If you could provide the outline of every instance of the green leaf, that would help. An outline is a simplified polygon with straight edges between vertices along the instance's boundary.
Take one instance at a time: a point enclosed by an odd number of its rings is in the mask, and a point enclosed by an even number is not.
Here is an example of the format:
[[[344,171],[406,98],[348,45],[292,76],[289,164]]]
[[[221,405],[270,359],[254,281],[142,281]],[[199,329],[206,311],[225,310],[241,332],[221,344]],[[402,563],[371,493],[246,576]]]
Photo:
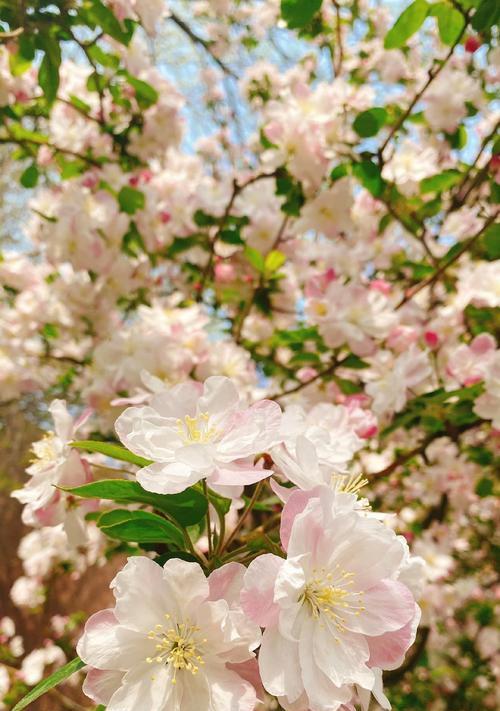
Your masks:
[[[478,496],[483,497],[492,496],[494,488],[492,480],[486,477],[482,477],[478,482],[475,488],[475,492]]]
[[[37,699],[84,667],[85,663],[80,659],[76,658],[58,670],[35,686],[27,695],[16,704],[12,711],[21,711],[34,703]]]
[[[104,51],[99,45],[95,44],[88,47],[88,55],[97,63],[101,64],[102,66],[114,69],[117,69],[120,63],[120,60],[118,56]]]
[[[159,97],[158,93],[154,87],[142,80],[136,78],[128,73],[126,73],[127,82],[134,88],[136,101],[142,109],[146,109],[156,103]]]
[[[88,114],[91,110],[91,106],[76,96],[72,94],[69,98],[70,101],[73,106],[81,111]]]
[[[70,446],[90,452],[98,452],[110,458],[131,463],[141,467],[145,467],[151,464],[153,461],[138,456],[121,446],[116,444],[94,440],[84,440],[70,442]]]
[[[122,211],[128,214],[133,214],[138,210],[144,208],[145,202],[145,198],[144,193],[129,186],[124,186],[117,195],[120,207]]]
[[[280,208],[284,213],[293,216],[298,216],[305,199],[300,182],[295,182],[286,169],[282,167],[276,171],[276,195],[286,197],[285,201]]]
[[[366,138],[376,135],[385,124],[388,116],[386,109],[380,107],[376,107],[362,112],[354,119],[353,127],[360,137]]]
[[[500,15],[500,4],[495,0],[483,0],[472,18],[472,27],[478,32],[486,31],[498,23]]]
[[[391,49],[400,48],[404,46],[409,38],[418,31],[426,18],[429,11],[429,6],[426,0],[417,0],[404,10],[386,36],[384,42],[385,49]]]
[[[458,170],[452,169],[448,169],[439,174],[426,178],[420,181],[420,192],[424,194],[432,192],[442,192],[457,184],[461,178],[461,174]]]
[[[500,224],[492,224],[485,232],[483,236],[483,240],[488,256],[491,260],[500,259]]]
[[[467,131],[464,125],[460,125],[454,133],[450,134],[445,132],[445,135],[452,148],[460,150],[466,145],[468,140]]]
[[[369,367],[369,363],[363,360],[359,357],[352,353],[342,360],[339,364],[343,367],[354,369],[363,369]]]
[[[148,543],[155,543],[160,542],[173,544],[178,548],[183,548],[185,543],[183,534],[174,524],[158,515],[145,511],[130,511],[126,509],[116,509],[101,515],[97,522],[98,526],[108,537],[127,542]]]
[[[32,62],[32,58],[30,59],[25,57],[19,52],[17,53],[9,55],[9,65],[10,71],[13,76],[19,76],[26,72],[31,66]]]
[[[290,29],[299,29],[310,23],[314,16],[320,9],[322,4],[322,0],[281,0],[281,16],[285,21]]]
[[[212,216],[200,209],[197,209],[193,215],[193,219],[196,225],[200,227],[205,227],[217,225],[220,220],[216,217]]]
[[[244,250],[244,254],[249,263],[254,267],[254,269],[260,273],[263,273],[265,269],[265,263],[263,255],[257,250],[247,245]]]
[[[341,163],[332,170],[330,175],[330,179],[334,182],[346,176],[351,174],[351,164],[347,163]]]
[[[106,7],[100,0],[92,0],[91,5],[87,11],[88,17],[94,22],[101,27],[106,34],[123,44],[128,45],[132,37],[135,27],[133,24],[127,23],[125,30],[110,8]]]
[[[26,128],[18,123],[12,123],[9,128],[11,136],[16,140],[21,141],[28,141],[40,145],[44,144],[48,142],[48,137],[38,132],[32,131]]]
[[[156,494],[145,490],[135,481],[116,479],[96,481],[79,487],[63,489],[73,495],[88,499],[95,498],[114,501],[118,503],[138,503],[147,504],[158,510],[168,514],[184,526],[190,526],[199,522],[205,514],[207,509],[207,502],[202,493],[192,487],[178,494],[168,495]]]
[[[167,249],[165,253],[167,257],[172,258],[179,254],[192,248],[200,245],[200,238],[196,235],[193,235],[185,237],[175,237],[171,245]]]
[[[365,160],[360,163],[355,163],[352,170],[354,175],[361,183],[374,197],[378,197],[383,193],[385,186],[385,182],[382,178],[379,166],[369,160]]]
[[[452,46],[458,40],[465,24],[465,19],[461,12],[447,2],[440,2],[431,6],[429,15],[437,17],[439,33],[441,40],[445,45]]]
[[[57,325],[50,323],[45,323],[41,330],[43,337],[48,340],[56,338],[59,336],[59,329]]]
[[[265,259],[264,268],[267,273],[273,273],[277,271],[286,261],[286,257],[283,253],[278,250],[273,250],[268,253]]]
[[[52,104],[56,98],[59,85],[59,66],[53,63],[47,53],[46,53],[41,63],[38,74],[38,78],[39,84],[44,93],[47,103]]]
[[[241,245],[245,244],[244,240],[241,237],[240,232],[240,228],[236,227],[222,230],[218,233],[218,239],[225,243],[235,245]]]
[[[39,172],[37,167],[35,163],[33,163],[25,169],[20,177],[20,183],[26,188],[31,188],[35,187],[38,181],[39,176]]]

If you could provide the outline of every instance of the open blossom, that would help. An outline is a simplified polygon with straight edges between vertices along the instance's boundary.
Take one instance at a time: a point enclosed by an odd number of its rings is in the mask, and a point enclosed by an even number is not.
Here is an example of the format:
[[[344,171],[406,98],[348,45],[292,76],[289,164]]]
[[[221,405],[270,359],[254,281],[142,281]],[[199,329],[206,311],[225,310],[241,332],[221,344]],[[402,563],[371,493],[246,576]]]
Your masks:
[[[384,357],[386,354],[382,353],[375,366],[380,372],[379,377],[375,376],[374,380],[366,385],[366,393],[373,398],[372,408],[376,415],[380,415],[384,413],[398,412],[402,410],[408,400],[408,391],[419,386],[427,380],[432,372],[427,352],[422,351],[413,344],[409,349],[401,354],[393,361],[387,362]]]
[[[397,321],[397,315],[391,310],[388,298],[378,291],[354,283],[344,284],[338,281],[331,281],[322,296],[308,299],[306,310],[310,322],[318,325],[320,333],[328,346],[335,348],[347,343],[353,352],[361,357],[373,353],[376,347],[374,339],[385,339]]]
[[[497,350],[494,357],[491,361],[485,375],[485,392],[475,401],[474,411],[479,417],[492,420],[492,424],[494,428],[500,430],[500,350]]]
[[[463,343],[451,352],[447,365],[447,372],[458,380],[463,385],[468,386],[483,380],[488,369],[490,363],[494,357],[496,348],[496,342],[493,336],[487,333],[482,333],[477,336],[471,341],[470,345]]]
[[[256,703],[255,688],[234,670],[254,658],[253,651],[259,644],[260,632],[254,623],[243,619],[242,611],[234,608],[234,598],[239,592],[241,572],[232,566],[227,576],[224,566],[207,580],[199,564],[173,559],[169,560],[162,568],[146,557],[132,557],[111,584],[116,602],[114,608],[98,612],[89,619],[77,647],[78,654],[91,667],[82,690],[95,702],[105,704],[108,711],[229,711],[253,711]]]
[[[61,400],[55,400],[50,404],[49,410],[54,420],[55,432],[49,432],[40,440],[33,444],[34,459],[26,471],[32,477],[23,488],[13,492],[12,496],[25,505],[22,516],[23,522],[29,525],[37,525],[54,526],[64,522],[66,532],[72,545],[77,545],[85,539],[83,514],[94,506],[86,502],[83,508],[72,506],[63,493],[55,487],[75,487],[88,482],[91,478],[88,465],[81,457],[77,450],[67,445],[74,439],[75,433],[86,417],[86,412],[76,423],[67,410],[65,402]]]
[[[203,383],[187,382],[154,395],[148,406],[128,408],[116,421],[116,430],[123,443],[133,452],[154,462],[137,473],[137,480],[145,489],[159,493],[178,493],[205,477],[214,487],[238,487],[258,481],[269,475],[268,471],[254,466],[253,459],[256,454],[265,451],[280,441],[281,408],[275,403],[264,400],[246,408],[233,382],[228,377],[212,376]]]
[[[335,474],[347,472],[348,466],[356,452],[362,447],[363,443],[356,434],[350,421],[348,408],[327,403],[316,404],[307,414],[299,405],[290,405],[283,415],[282,425],[283,443],[272,450],[273,459],[280,467],[283,473],[294,483],[302,489],[309,489],[321,483],[329,483]]]
[[[346,500],[337,505],[335,493],[324,487],[317,490],[302,510],[291,499],[287,505],[299,511],[292,522],[285,560],[271,554],[261,556],[251,563],[245,576],[245,585],[241,598],[244,609],[253,620],[265,628],[259,655],[259,667],[264,686],[268,692],[284,699],[290,706],[298,701],[298,708],[314,711],[334,711],[351,700],[354,685],[366,690],[379,692],[379,670],[399,665],[414,639],[420,612],[409,589],[397,578],[407,559],[407,544],[382,523],[357,511]],[[387,701],[381,700],[385,708]]]

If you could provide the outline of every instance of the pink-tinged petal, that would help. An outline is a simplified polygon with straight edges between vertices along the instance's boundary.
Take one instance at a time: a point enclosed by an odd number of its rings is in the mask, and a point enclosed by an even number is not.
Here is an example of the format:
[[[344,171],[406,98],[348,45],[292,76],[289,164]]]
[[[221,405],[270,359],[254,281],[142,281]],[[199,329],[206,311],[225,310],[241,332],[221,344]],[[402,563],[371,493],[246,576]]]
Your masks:
[[[176,460],[182,464],[186,465],[189,469],[204,473],[203,476],[208,476],[214,467],[213,450],[212,445],[194,443],[181,447],[175,451]]]
[[[249,566],[244,577],[244,586],[240,598],[241,605],[245,613],[258,625],[265,627],[277,624],[279,612],[279,607],[274,602],[274,592],[276,579],[284,561],[280,558],[272,554],[264,554],[255,559]]]
[[[176,685],[172,683],[172,674],[170,665],[153,664],[153,665],[142,662],[124,676],[122,684],[118,690],[114,693],[107,705],[106,711],[140,711],[173,708],[178,708],[175,703],[169,705],[176,694]]]
[[[254,711],[257,701],[256,691],[252,684],[232,670],[220,665],[208,665],[204,670],[208,692],[208,699],[205,700],[205,704],[199,703],[203,700],[201,694],[195,696],[196,687],[201,680],[197,674],[194,678],[194,682],[190,681],[184,685],[184,693],[182,703],[182,711],[186,707],[186,711],[201,711],[201,709],[209,711]],[[193,695],[190,704],[186,704],[186,690],[189,696]]]
[[[335,686],[340,687],[345,684],[352,683],[358,683],[363,686],[371,685],[373,681],[373,674],[367,665],[370,653],[366,639],[361,635],[353,634],[338,628],[334,621],[324,617],[319,625],[314,618],[310,617],[308,623],[309,629],[304,625],[302,631],[300,645],[300,652],[301,666],[304,670],[305,665],[311,666],[311,682],[314,683],[314,667],[319,668]],[[306,690],[309,694],[309,684],[305,682]],[[348,696],[344,701],[350,701]]]
[[[154,463],[137,472],[137,480],[142,487],[148,491],[163,494],[171,494],[180,493],[203,478],[203,472],[194,471],[187,465],[180,463],[165,464],[159,463]]]
[[[413,643],[415,639],[417,630],[421,615],[421,611],[417,604],[414,604],[414,616],[405,626],[393,632],[389,632],[377,637],[367,637],[370,653],[369,666],[378,667],[384,669],[397,669],[402,663],[406,653]]]
[[[122,671],[108,671],[91,668],[88,672],[82,688],[84,694],[97,704],[102,704],[106,706],[117,689],[121,686],[124,674]]]
[[[240,563],[233,562],[225,564],[211,573],[208,579],[209,585],[209,600],[225,599],[231,607],[239,605],[240,595],[243,585],[244,576],[247,569]]]
[[[191,381],[186,381],[175,386],[166,391],[161,391],[152,398],[150,402],[152,408],[163,418],[181,418],[185,415],[195,416],[196,414],[198,400],[202,394],[203,388],[202,383]]]
[[[163,568],[145,556],[135,556],[129,558],[126,565],[115,577],[110,586],[116,599],[115,612],[116,617],[120,624],[147,635],[150,630],[154,629],[155,625],[164,622],[165,613],[176,611],[176,607],[172,611],[175,599],[170,597],[164,581],[164,572]]]
[[[257,403],[246,410],[242,410],[235,413],[229,418],[227,423],[228,429],[224,436],[217,444],[217,459],[229,462],[260,452],[266,451],[277,444],[281,439],[280,430],[282,413],[279,404],[264,400]]]
[[[125,671],[135,667],[140,660],[145,660],[154,650],[154,646],[145,634],[130,630],[119,625],[112,610],[104,610],[91,616],[85,626],[84,632],[77,645],[77,652],[81,659],[93,667],[105,670],[116,670]]]
[[[260,674],[257,659],[253,658],[238,664],[228,663],[226,666],[252,685],[255,691],[258,701],[264,703],[265,693]]]
[[[345,628],[366,635],[375,636],[401,629],[405,625],[415,616],[415,602],[412,594],[408,588],[398,581],[386,579],[364,592],[362,598],[351,600],[347,597],[345,602],[350,602],[353,608],[346,608],[346,613],[343,617]],[[359,611],[360,604],[364,609]]]
[[[207,600],[210,592],[209,587],[209,583],[203,572],[199,564],[182,560],[177,558],[172,558],[166,562],[163,568],[163,586],[166,595],[169,600],[176,600],[182,615],[186,617],[192,617],[198,609],[202,602]],[[159,594],[155,589],[155,595]]]
[[[297,643],[285,639],[276,628],[267,628],[264,632],[258,660],[260,674],[264,688],[271,694],[277,696],[286,696],[289,701],[293,702],[301,696],[304,690],[299,662],[298,647]]]
[[[272,490],[279,499],[284,503],[286,503],[295,491],[295,489],[283,486],[279,484],[276,480],[271,478],[269,484]]]
[[[240,398],[238,390],[232,380],[223,376],[211,376],[205,380],[203,388],[203,393],[199,399],[198,404],[198,412],[203,413],[207,413],[217,419],[221,415],[223,416],[229,411],[233,410],[239,404]]]
[[[274,472],[257,466],[239,465],[235,464],[218,466],[210,476],[210,483],[215,485],[224,486],[238,485],[243,486],[255,483],[268,477]]]
[[[71,441],[74,427],[73,419],[67,410],[66,401],[57,399],[52,401],[48,409],[54,421],[56,435],[64,442]]]
[[[280,533],[281,541],[284,549],[287,550],[294,521],[297,515],[303,512],[310,500],[318,496],[318,489],[317,488],[307,491],[288,489],[289,497],[283,509],[281,518]]]

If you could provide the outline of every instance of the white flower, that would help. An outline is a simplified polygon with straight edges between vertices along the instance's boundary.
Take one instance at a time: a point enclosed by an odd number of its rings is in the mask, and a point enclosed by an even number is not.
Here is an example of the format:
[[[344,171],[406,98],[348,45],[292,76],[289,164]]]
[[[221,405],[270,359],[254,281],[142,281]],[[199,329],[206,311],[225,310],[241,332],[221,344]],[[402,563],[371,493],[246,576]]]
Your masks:
[[[63,650],[51,642],[42,648],[34,650],[23,659],[20,671],[21,678],[30,686],[37,684],[43,678],[45,667],[52,665],[61,666],[67,661]]]
[[[425,382],[432,373],[428,354],[413,344],[409,349],[400,355],[392,362],[383,362],[379,358],[378,365],[380,369],[380,376],[366,385],[366,393],[373,398],[372,410],[378,415],[389,412],[398,412],[403,409],[407,401],[409,388],[413,389]]]
[[[49,432],[40,440],[33,444],[34,459],[26,471],[32,477],[22,489],[13,492],[12,496],[25,505],[22,516],[23,522],[29,525],[57,525],[64,522],[71,545],[78,545],[85,541],[85,529],[82,515],[93,504],[84,504],[83,509],[66,506],[66,499],[56,487],[74,487],[88,482],[91,478],[86,462],[80,456],[77,450],[67,445],[73,440],[76,431],[84,420],[85,415],[75,423],[67,410],[65,402],[61,400],[54,400],[48,409],[54,420],[55,432]]]
[[[243,620],[243,614],[234,607],[234,594],[239,594],[241,571],[233,567],[226,580],[224,567],[217,572],[218,578],[211,583],[197,564],[174,559],[169,560],[162,568],[146,557],[133,557],[111,583],[116,602],[114,609],[98,612],[89,619],[77,647],[78,654],[91,668],[82,689],[96,703],[103,703],[109,711],[253,711],[256,701],[255,689],[235,671],[232,667],[253,658],[253,651],[259,644],[260,633],[256,625]],[[216,595],[229,590],[228,599]]]
[[[494,428],[500,430],[500,350],[498,350],[492,359],[486,372],[485,381],[485,392],[479,396],[475,403],[474,411],[479,417],[492,420],[492,424]]]
[[[332,482],[332,475],[348,472],[348,466],[354,455],[363,445],[350,423],[348,409],[341,405],[337,406],[327,403],[316,404],[307,414],[299,405],[290,405],[283,414],[282,425],[283,443],[272,450],[273,458],[287,478],[302,489],[310,489],[319,484]]]
[[[44,603],[45,599],[45,592],[43,587],[37,579],[21,576],[14,583],[10,591],[10,596],[14,604],[19,607],[36,608]]]
[[[154,395],[149,406],[128,408],[116,421],[116,430],[123,443],[133,452],[154,461],[137,473],[137,480],[145,489],[159,493],[177,493],[206,477],[211,486],[238,487],[258,481],[269,475],[269,471],[253,466],[253,456],[268,449],[280,441],[281,408],[274,402],[263,400],[246,409],[232,380],[221,376],[212,376],[203,383],[186,382]]]
[[[397,316],[391,308],[387,297],[375,289],[370,289],[355,283],[343,284],[338,281],[331,281],[322,296],[308,299],[306,307],[308,317],[311,323],[318,324],[320,333],[328,346],[335,348],[347,343],[353,352],[361,357],[373,353],[376,347],[374,339],[380,340],[386,338],[391,328],[397,324]]]
[[[380,669],[393,668],[401,663],[405,652],[414,640],[420,612],[410,591],[397,578],[407,554],[407,544],[381,522],[348,508],[346,500],[337,505],[337,497],[327,488],[318,488],[315,497],[309,498],[305,507],[295,515],[287,547],[287,560],[269,554],[261,556],[251,563],[245,576],[245,585],[241,598],[245,612],[265,629],[259,656],[259,666],[264,687],[269,693],[286,698],[288,705],[307,697],[308,705],[298,707],[318,711],[334,711],[351,700],[353,683],[368,691],[378,689]]]

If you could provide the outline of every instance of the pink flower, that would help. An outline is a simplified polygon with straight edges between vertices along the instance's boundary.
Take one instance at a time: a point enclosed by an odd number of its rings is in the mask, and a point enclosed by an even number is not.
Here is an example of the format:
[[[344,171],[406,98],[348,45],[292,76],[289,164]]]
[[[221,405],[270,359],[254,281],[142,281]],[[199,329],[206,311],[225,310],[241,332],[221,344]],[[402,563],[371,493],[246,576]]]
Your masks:
[[[199,564],[173,559],[169,560],[162,568],[148,558],[139,556],[131,558],[110,584],[116,600],[114,608],[95,613],[87,622],[84,633],[77,646],[78,655],[91,667],[83,687],[84,693],[97,704],[105,704],[108,711],[185,711],[208,709],[215,711],[253,711],[257,700],[254,686],[233,670],[254,658],[253,651],[259,644],[260,633],[256,625],[247,620],[236,603],[241,587],[242,573],[241,566],[222,567],[207,580]]]
[[[265,400],[246,408],[240,399],[236,386],[228,377],[211,376],[204,383],[186,382],[157,394],[152,398],[149,406],[128,408],[116,421],[116,430],[123,443],[136,454],[151,459],[153,463],[137,472],[137,480],[145,489],[159,493],[177,493],[206,477],[214,487],[238,487],[258,481],[270,475],[269,471],[253,466],[253,456],[280,442],[281,408],[275,403]]]
[[[69,446],[79,428],[88,417],[89,412],[84,413],[78,421],[74,422],[66,407],[66,403],[61,400],[54,400],[49,407],[55,426],[55,432],[49,432],[40,440],[33,444],[34,459],[26,471],[32,477],[22,489],[12,492],[12,496],[25,505],[22,516],[23,522],[29,525],[53,526],[63,522],[72,545],[77,545],[85,541],[83,514],[94,508],[94,502],[85,502],[82,507],[67,506],[67,497],[57,487],[74,487],[88,482],[92,479],[87,461],[82,459],[78,451]]]
[[[318,711],[332,711],[351,700],[353,683],[368,691],[378,689],[380,668],[390,668],[401,663],[404,653],[413,641],[420,613],[410,590],[397,579],[407,557],[407,546],[403,539],[373,517],[368,517],[354,508],[356,496],[349,504],[348,493],[340,500],[337,493],[320,486],[314,493],[299,492],[300,502],[291,497],[286,506],[294,509],[286,560],[270,554],[259,557],[249,565],[241,598],[243,608],[251,619],[265,628],[259,658],[261,677],[266,690],[292,704],[305,696],[307,703],[298,707]]]

